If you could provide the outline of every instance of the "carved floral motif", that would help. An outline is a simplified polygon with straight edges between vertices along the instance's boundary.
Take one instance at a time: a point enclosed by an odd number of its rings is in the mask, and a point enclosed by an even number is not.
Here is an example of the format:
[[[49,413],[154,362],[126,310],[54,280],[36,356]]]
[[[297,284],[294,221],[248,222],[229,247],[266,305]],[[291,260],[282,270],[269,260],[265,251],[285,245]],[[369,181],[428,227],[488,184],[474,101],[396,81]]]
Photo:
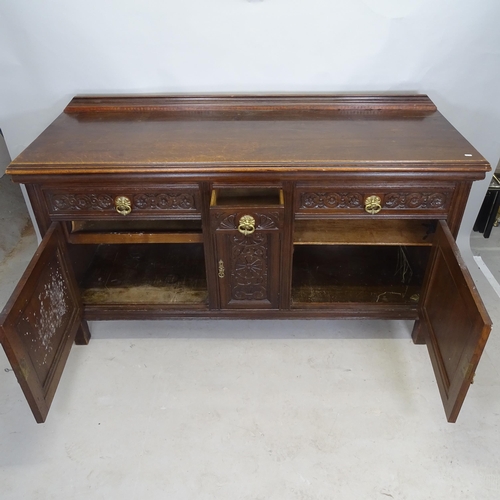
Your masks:
[[[134,196],[133,202],[135,207],[139,209],[149,209],[170,210],[174,209],[191,210],[195,209],[195,200],[193,195],[189,193],[185,193],[169,192],[170,193],[150,194],[141,194]]]
[[[138,194],[133,197],[133,206],[135,210],[196,210],[196,205],[194,193],[184,192],[167,192],[165,193],[146,193]],[[115,210],[114,201],[115,195],[94,193],[89,194],[56,194],[52,196],[51,203],[54,211],[98,211]]]
[[[237,300],[263,300],[267,299],[267,287],[268,275],[267,256],[268,252],[267,245],[267,235],[260,233],[255,233],[250,236],[239,235],[235,235],[231,237],[232,259],[231,279],[232,283],[231,292],[232,299]]]
[[[301,194],[301,208],[315,209],[336,208],[357,208],[362,207],[363,201],[363,196],[361,193],[353,192],[346,193],[326,192],[305,192]]]
[[[114,204],[113,199],[110,195],[104,194],[57,194],[52,197],[52,206],[55,211],[72,211],[91,210],[100,211],[114,209]]]
[[[58,254],[46,264],[32,295],[16,322],[16,329],[21,335],[30,353],[30,358],[41,381],[47,376],[54,358],[57,354],[57,350],[71,317],[71,312],[75,308],[61,265]]]
[[[252,215],[256,220],[256,230],[266,230],[279,228],[279,213],[276,212],[266,213],[267,214],[252,213]],[[224,213],[217,213],[215,217],[219,219],[216,223],[216,227],[219,229],[237,229],[239,224],[239,217],[237,213],[233,213],[228,215]]]
[[[391,192],[383,195],[382,208],[401,209],[443,209],[447,207],[449,198],[448,192]],[[341,209],[362,209],[364,205],[365,194],[358,192],[339,193],[335,192],[302,192],[300,198],[300,209],[330,209],[334,208]]]
[[[425,193],[420,192],[404,193],[399,193],[395,192],[384,195],[384,199],[383,206],[389,208],[403,209],[407,208],[412,209],[436,209],[445,208],[447,201],[447,197],[445,193]]]
[[[230,214],[219,221],[217,227],[220,229],[235,229],[238,227],[238,223],[236,221],[236,214]],[[221,216],[225,214],[216,214],[216,218]]]

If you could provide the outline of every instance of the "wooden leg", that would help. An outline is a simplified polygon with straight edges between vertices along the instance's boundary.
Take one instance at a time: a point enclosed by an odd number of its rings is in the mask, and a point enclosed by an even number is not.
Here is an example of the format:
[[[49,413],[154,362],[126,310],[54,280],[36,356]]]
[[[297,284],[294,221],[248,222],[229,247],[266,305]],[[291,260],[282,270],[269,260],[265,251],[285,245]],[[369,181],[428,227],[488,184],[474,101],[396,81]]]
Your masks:
[[[75,336],[75,344],[80,345],[86,345],[90,342],[91,334],[88,325],[87,321],[83,320],[82,321]]]
[[[421,321],[416,319],[412,333],[412,338],[414,343],[417,344],[425,344],[426,342],[426,338],[425,329]]]

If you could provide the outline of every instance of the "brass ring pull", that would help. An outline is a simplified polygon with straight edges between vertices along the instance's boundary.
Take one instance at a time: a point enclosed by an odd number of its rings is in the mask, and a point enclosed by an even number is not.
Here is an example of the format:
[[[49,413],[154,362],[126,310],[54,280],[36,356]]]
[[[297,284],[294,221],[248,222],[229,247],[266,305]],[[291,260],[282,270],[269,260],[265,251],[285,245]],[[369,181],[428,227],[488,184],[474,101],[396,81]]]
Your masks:
[[[240,218],[238,227],[238,231],[243,234],[246,235],[252,234],[255,230],[255,220],[252,216],[248,215],[245,215]]]
[[[370,214],[376,214],[380,212],[382,208],[381,203],[381,198],[377,196],[373,195],[366,198],[365,203],[365,211]]]
[[[130,214],[130,213],[132,209],[131,207],[131,203],[130,199],[125,196],[119,196],[114,199],[115,207],[116,211],[120,214],[125,216],[126,215]]]

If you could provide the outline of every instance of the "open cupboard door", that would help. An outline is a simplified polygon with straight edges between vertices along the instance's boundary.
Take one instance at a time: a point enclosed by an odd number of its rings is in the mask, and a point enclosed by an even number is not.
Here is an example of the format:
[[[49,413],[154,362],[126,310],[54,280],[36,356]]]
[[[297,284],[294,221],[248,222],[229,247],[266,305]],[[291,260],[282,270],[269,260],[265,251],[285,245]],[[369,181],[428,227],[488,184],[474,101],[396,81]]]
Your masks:
[[[491,329],[491,322],[468,271],[460,255],[458,248],[445,221],[439,221],[435,237],[432,266],[429,273],[430,278],[421,308],[421,316],[426,334],[426,341],[448,421],[455,422],[470,385]]]
[[[65,250],[65,241],[63,232],[59,224],[52,224],[0,316],[0,340],[37,422],[44,423],[69,353],[82,319],[82,306],[75,278]]]

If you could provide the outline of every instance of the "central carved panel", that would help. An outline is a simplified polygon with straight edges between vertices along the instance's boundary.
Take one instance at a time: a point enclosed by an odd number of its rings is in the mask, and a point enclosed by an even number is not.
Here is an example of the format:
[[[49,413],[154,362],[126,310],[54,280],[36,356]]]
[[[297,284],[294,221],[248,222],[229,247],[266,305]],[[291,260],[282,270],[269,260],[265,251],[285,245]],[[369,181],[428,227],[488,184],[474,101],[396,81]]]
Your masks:
[[[268,259],[267,236],[261,233],[257,233],[249,236],[237,235],[231,237],[232,248],[231,263],[231,278],[232,282],[231,293],[232,300],[264,300],[268,299],[268,292],[267,288],[268,278]]]

